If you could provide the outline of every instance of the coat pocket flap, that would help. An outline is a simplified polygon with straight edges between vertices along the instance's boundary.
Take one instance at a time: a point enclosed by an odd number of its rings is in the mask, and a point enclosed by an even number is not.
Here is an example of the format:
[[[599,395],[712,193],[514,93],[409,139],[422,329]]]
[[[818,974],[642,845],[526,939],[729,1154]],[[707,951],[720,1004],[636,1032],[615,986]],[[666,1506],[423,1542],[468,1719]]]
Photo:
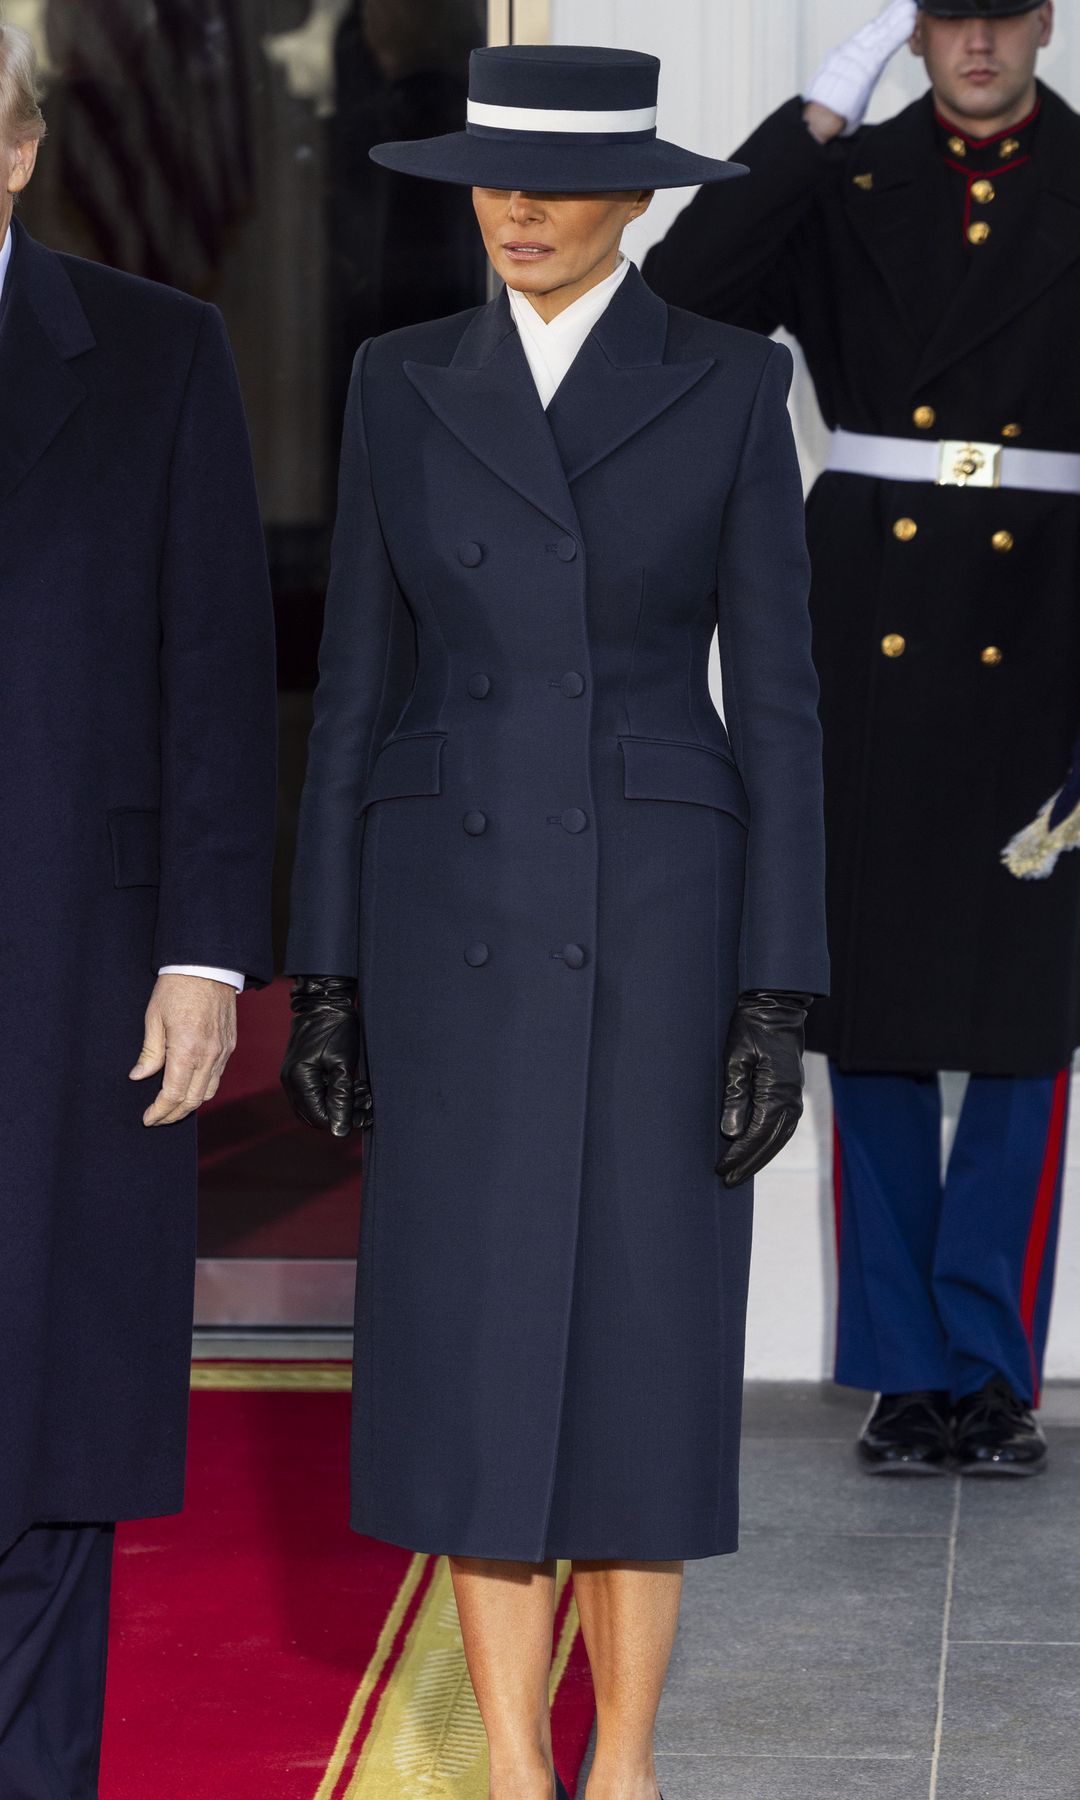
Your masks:
[[[669,740],[624,737],[620,740],[624,761],[624,792],[627,798],[679,801],[709,806],[730,814],[746,827],[749,821],[749,807],[741,776],[731,760],[717,751],[701,746]]]
[[[160,885],[160,816],[158,810],[124,808],[109,810],[108,823],[112,849],[114,886],[122,888]]]
[[[361,812],[376,801],[398,797],[437,795],[441,789],[441,756],[445,733],[427,733],[387,741],[378,754],[362,800]]]

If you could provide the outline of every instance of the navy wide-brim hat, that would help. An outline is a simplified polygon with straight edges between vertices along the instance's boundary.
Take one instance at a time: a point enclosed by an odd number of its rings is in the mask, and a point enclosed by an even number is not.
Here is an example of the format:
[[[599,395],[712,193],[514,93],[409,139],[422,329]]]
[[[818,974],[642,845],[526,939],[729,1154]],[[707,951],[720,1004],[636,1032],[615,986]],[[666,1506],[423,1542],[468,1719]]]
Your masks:
[[[380,143],[370,150],[371,159],[391,169],[444,182],[497,189],[577,193],[680,187],[745,175],[745,166],[698,155],[656,137],[659,60],[651,55],[628,50],[574,46],[521,45],[479,48],[471,53],[466,130],[424,139]]]
[[[993,18],[1013,16],[1032,11],[1044,4],[1044,0],[918,0],[919,9],[932,17],[953,18]]]

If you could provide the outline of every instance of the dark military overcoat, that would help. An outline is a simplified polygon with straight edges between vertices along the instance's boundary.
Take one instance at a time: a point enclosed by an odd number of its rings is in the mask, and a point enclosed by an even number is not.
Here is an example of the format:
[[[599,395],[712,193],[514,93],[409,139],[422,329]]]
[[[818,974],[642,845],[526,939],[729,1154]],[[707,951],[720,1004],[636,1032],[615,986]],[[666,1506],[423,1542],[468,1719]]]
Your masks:
[[[669,310],[631,270],[544,414],[504,294],[485,308],[374,339],[359,354],[348,408],[334,565],[299,842],[289,969],[359,976],[376,1123],[367,1142],[357,1321],[353,1516],[357,1529],[417,1548],[503,1558],[701,1556],[733,1548],[750,1192],[726,1192],[716,1175],[722,1048],[738,987],[826,988],[819,746],[799,474],[785,406],[790,356],[756,336]],[[706,670],[718,624],[729,730],[712,707]]]
[[[822,687],[833,999],[812,1012],[808,1041],[851,1069],[974,1068],[988,1073],[1043,1074],[1063,1067],[1080,1039],[1080,856],[1063,856],[1050,880],[1020,882],[1002,867],[999,852],[1062,783],[1080,718],[1080,496],[941,486],[826,472],[809,497],[814,647]],[[937,122],[929,95],[890,121],[821,148],[804,127],[801,100],[788,103],[737,152],[751,176],[701,191],[645,264],[649,279],[668,300],[769,333],[783,324],[801,340],[827,425],[918,440],[971,438],[1002,446],[1080,452],[1080,382],[1075,341],[1080,309],[1080,121],[1058,96],[1041,86],[1039,115],[979,149]]]
[[[213,309],[170,290],[46,250],[16,224],[0,329],[0,1551],[33,1522],[103,1521],[174,1510],[182,1503],[195,1244],[195,1121],[147,1130],[140,1119],[158,1084],[129,1082],[157,969],[167,963],[214,965],[266,980],[270,972],[268,893],[273,838],[274,718],[272,615],[245,421],[221,318]]]

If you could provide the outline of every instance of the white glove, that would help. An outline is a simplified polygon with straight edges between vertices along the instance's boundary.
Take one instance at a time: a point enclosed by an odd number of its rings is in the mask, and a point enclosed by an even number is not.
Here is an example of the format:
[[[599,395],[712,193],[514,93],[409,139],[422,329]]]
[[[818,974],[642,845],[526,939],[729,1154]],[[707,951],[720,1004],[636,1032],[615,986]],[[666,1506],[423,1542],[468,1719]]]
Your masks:
[[[882,13],[858,31],[852,38],[829,54],[806,91],[804,98],[824,106],[846,120],[844,136],[851,135],[861,123],[878,80],[894,54],[912,36],[919,13],[916,0],[889,0]]]

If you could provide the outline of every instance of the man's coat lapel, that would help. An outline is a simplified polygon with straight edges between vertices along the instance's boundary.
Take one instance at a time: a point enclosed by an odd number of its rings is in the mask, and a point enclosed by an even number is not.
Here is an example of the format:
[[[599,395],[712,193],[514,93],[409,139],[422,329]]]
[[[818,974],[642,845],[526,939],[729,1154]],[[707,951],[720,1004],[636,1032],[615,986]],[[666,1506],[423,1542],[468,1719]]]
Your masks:
[[[0,329],[0,402],[4,424],[0,436],[0,499],[10,494],[29,473],[85,398],[86,389],[72,366],[73,359],[95,346],[96,340],[60,258],[32,240],[17,222],[13,222],[13,252],[7,278],[11,284]]]

